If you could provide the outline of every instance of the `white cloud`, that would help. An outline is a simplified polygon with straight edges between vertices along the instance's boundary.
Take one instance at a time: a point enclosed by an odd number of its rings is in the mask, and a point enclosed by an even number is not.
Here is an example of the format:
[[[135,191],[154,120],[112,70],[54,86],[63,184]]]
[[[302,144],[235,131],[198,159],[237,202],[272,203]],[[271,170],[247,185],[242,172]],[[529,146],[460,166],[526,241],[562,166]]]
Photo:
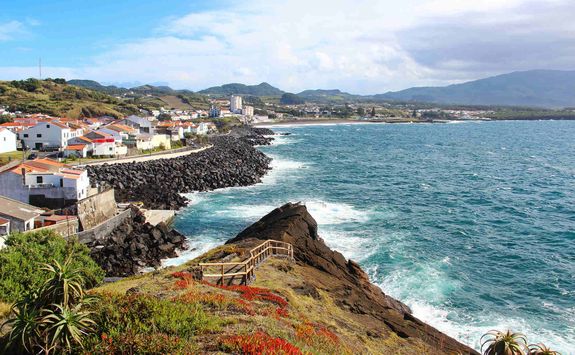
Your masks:
[[[8,21],[10,22],[0,23],[0,41],[6,41],[14,39],[16,35],[18,35],[24,33],[24,27],[22,23],[18,21]]]
[[[553,49],[543,48],[546,41],[552,42],[560,38],[570,40],[575,31],[569,19],[551,16],[568,0],[537,1],[536,5],[545,10],[546,18],[558,19],[547,23],[533,18],[534,2],[529,0],[432,0],[405,0],[401,2],[374,0],[293,0],[281,2],[253,0],[240,3],[231,3],[221,11],[198,12],[167,19],[162,27],[156,29],[154,36],[117,45],[96,57],[90,67],[73,69],[55,68],[54,78],[59,73],[109,82],[130,81],[151,82],[164,81],[175,87],[197,89],[229,82],[257,83],[267,81],[285,90],[296,92],[309,88],[337,88],[356,93],[379,93],[415,85],[445,84],[515,69],[516,64],[489,54],[495,49],[491,44],[496,41],[498,51],[506,44],[496,39],[501,37],[511,41],[528,38],[537,38],[538,42],[528,49],[553,56]],[[535,62],[524,61],[521,66],[541,64],[542,59],[540,54]],[[563,49],[561,53],[562,63],[572,54]],[[535,34],[545,27],[545,39]],[[6,68],[0,68],[0,76],[6,77]],[[492,32],[484,30],[490,26],[497,28]]]

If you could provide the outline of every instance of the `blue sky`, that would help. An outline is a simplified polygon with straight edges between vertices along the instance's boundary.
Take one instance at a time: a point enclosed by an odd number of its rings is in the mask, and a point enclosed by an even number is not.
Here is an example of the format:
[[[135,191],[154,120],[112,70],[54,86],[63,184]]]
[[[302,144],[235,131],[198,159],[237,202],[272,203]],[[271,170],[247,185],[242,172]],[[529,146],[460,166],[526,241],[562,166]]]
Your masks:
[[[379,93],[414,86],[449,84],[517,70],[540,69],[575,69],[575,22],[571,20],[575,5],[571,0],[404,0],[400,2],[388,0],[306,0],[184,1],[174,0],[152,1],[121,0],[81,1],[17,1],[1,0],[0,29],[0,80],[36,77],[38,58],[42,58],[44,76],[90,79],[108,83],[144,83],[165,82],[176,88],[200,89],[229,82],[257,83],[266,81],[285,90],[297,92],[309,88],[338,88],[355,93]]]

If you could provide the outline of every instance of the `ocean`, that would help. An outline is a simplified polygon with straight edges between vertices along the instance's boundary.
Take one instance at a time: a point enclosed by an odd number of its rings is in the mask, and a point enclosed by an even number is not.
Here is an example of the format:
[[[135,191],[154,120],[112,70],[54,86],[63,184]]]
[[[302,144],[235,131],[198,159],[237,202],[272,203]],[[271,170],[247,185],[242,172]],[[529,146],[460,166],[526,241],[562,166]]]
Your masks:
[[[329,246],[358,262],[383,291],[409,305],[415,316],[468,345],[478,348],[481,335],[492,329],[521,331],[526,334],[530,343],[543,342],[564,354],[575,354],[575,122],[562,121],[470,122],[454,124],[353,124],[275,127],[275,132],[292,134],[278,137],[273,145],[258,148],[273,158],[272,169],[259,185],[186,195],[192,200],[176,217],[175,227],[188,236],[193,249],[165,262],[169,265],[182,263],[229,239],[273,209],[289,201],[304,203],[319,224],[319,233]]]

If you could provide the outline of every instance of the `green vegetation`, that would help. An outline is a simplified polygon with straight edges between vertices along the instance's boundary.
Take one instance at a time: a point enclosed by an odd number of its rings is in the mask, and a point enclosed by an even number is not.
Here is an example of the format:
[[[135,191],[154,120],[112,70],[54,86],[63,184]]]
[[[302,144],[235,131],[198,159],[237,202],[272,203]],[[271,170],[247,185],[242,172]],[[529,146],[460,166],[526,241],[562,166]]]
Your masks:
[[[82,343],[87,334],[94,331],[96,323],[90,318],[91,312],[86,310],[86,306],[95,299],[91,296],[87,296],[84,290],[86,283],[82,271],[82,266],[72,264],[73,254],[69,254],[62,265],[56,261],[51,264],[44,264],[42,269],[47,273],[43,282],[38,288],[31,290],[28,295],[21,297],[12,307],[10,317],[3,325],[10,328],[9,333],[3,337],[2,342],[9,353],[44,353],[42,354],[69,352],[75,347],[82,347]]]
[[[509,330],[503,332],[496,330],[491,330],[482,336],[481,341],[481,350],[483,351],[483,355],[560,355],[560,353],[552,350],[543,344],[534,344],[528,345],[526,336],[521,333],[515,333]]]
[[[575,110],[549,110],[537,109],[515,108],[500,108],[486,115],[487,117],[498,120],[537,120],[554,119],[559,120],[568,119],[575,120]]]
[[[19,81],[0,82],[0,102],[8,106],[11,111],[20,111],[28,113],[43,113],[58,116],[75,118],[80,117],[93,117],[105,115],[117,117],[138,112],[138,108],[106,94],[50,80],[27,79]]]
[[[27,156],[28,154],[21,151],[14,151],[12,152],[1,153],[0,156],[0,166],[8,163],[14,160],[22,159],[22,158]]]
[[[280,104],[287,105],[295,105],[304,104],[305,100],[297,95],[292,93],[286,93],[281,96],[280,100]]]
[[[81,269],[81,274],[86,287],[94,287],[103,281],[104,271],[90,258],[88,248],[76,241],[67,241],[53,231],[45,230],[45,231],[11,234],[6,241],[6,247],[0,250],[0,301],[13,302],[39,288],[49,273],[48,271],[40,267],[42,263],[47,263],[55,260],[59,263],[64,263],[68,254],[73,254],[73,259],[70,267]]]
[[[227,84],[220,86],[213,87],[203,90],[199,91],[199,93],[204,94],[218,96],[243,95],[260,96],[258,97],[267,96],[281,96],[284,92],[281,90],[270,85],[270,84],[264,82],[257,85],[247,85],[236,83]]]

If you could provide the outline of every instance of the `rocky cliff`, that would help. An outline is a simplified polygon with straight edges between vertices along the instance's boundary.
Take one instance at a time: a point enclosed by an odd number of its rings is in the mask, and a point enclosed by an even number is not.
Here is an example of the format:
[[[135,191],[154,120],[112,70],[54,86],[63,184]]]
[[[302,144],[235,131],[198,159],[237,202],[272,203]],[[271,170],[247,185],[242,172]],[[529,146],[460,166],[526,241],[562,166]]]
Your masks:
[[[424,342],[431,349],[441,349],[441,351],[431,353],[466,354],[477,354],[474,350],[460,343],[414,317],[406,305],[385,294],[382,290],[370,282],[367,275],[356,262],[345,259],[343,255],[330,249],[319,236],[316,222],[303,205],[289,203],[274,210],[227,242],[242,247],[250,247],[268,239],[278,240],[290,243],[294,246],[294,257],[299,265],[311,267],[305,278],[305,293],[312,295],[317,294],[317,289],[328,292],[339,308],[349,312],[351,318],[355,318],[364,325],[368,336],[377,337],[384,333],[391,332],[408,341],[411,339]]]

